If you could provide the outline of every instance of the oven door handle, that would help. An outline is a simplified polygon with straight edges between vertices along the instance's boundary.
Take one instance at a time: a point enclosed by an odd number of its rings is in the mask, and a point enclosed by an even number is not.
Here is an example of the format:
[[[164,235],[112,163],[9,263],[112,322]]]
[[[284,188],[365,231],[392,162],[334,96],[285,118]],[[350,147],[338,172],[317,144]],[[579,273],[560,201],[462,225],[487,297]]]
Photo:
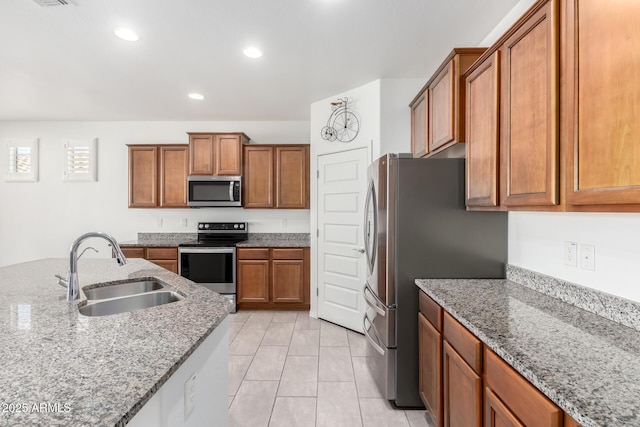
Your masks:
[[[363,291],[363,295],[365,299],[369,306],[382,316],[386,316],[386,310],[394,310],[398,307],[394,304],[390,305],[385,304],[373,291],[368,282],[366,282]],[[372,296],[370,297],[366,296],[368,292]]]
[[[363,319],[363,331],[365,336],[374,349],[384,356],[385,350],[378,344],[380,341],[375,330],[374,324],[370,321],[365,312]],[[367,326],[368,321],[371,326],[372,331],[373,329],[373,334],[375,334],[375,339],[369,334]]]
[[[187,247],[183,248],[179,248],[179,254],[186,253],[234,253],[235,249],[234,247],[224,248],[209,247],[203,248],[194,248]]]

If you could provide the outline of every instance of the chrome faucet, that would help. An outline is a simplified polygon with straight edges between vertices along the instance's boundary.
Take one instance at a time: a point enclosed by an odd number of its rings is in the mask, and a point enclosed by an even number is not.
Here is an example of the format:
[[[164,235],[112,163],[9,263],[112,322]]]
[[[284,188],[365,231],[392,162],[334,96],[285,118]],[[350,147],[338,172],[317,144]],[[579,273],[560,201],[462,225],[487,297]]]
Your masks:
[[[81,243],[88,238],[97,237],[107,240],[111,244],[117,263],[122,266],[127,263],[127,259],[123,253],[116,240],[111,236],[105,233],[99,232],[90,232],[80,236],[75,240],[70,249],[70,257],[69,274],[66,281],[67,289],[67,300],[72,301],[79,298],[79,290],[80,288],[77,273],[77,267],[78,259],[83,255],[77,256],[78,249]],[[58,282],[64,285],[64,282]]]

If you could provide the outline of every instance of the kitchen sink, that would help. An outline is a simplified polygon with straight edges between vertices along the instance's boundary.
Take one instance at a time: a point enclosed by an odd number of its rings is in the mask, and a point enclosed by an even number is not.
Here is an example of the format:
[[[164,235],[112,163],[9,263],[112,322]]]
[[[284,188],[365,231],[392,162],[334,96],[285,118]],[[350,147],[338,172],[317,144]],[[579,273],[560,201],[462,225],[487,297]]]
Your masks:
[[[151,292],[92,302],[79,308],[79,312],[86,316],[103,316],[133,311],[137,310],[166,304],[179,301],[185,299],[176,292],[168,291],[157,291]]]
[[[143,293],[165,289],[167,285],[157,280],[145,278],[147,279],[138,279],[123,283],[87,289],[82,289],[88,300],[99,300],[115,298]]]

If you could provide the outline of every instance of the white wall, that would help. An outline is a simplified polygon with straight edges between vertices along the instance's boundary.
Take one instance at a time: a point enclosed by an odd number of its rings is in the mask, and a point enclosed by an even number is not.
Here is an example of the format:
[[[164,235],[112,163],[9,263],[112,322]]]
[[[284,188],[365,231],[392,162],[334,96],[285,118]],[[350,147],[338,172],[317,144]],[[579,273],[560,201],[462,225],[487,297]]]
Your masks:
[[[508,259],[511,264],[576,283],[605,292],[640,302],[640,227],[640,214],[592,213],[559,213],[511,212],[508,214],[509,226]],[[595,245],[595,271],[584,270],[579,267],[565,267],[563,253],[565,241]],[[494,43],[536,0],[521,0],[512,10],[480,44],[488,46]]]
[[[381,119],[380,154],[391,153],[407,153],[411,152],[411,119],[409,103],[417,94],[419,90],[425,85],[427,78],[407,79],[383,79],[380,86],[381,110],[380,115]]]
[[[0,161],[0,266],[47,257],[66,257],[71,244],[76,237],[87,231],[104,231],[123,241],[135,239],[138,232],[194,232],[197,221],[249,221],[251,232],[309,232],[309,210],[248,210],[236,208],[168,209],[128,209],[128,152],[125,144],[188,143],[187,131],[242,131],[252,138],[252,143],[309,143],[309,122],[270,122],[0,122],[0,141],[3,145],[9,139],[40,139],[40,181],[33,183],[5,183],[6,161]],[[65,139],[78,139],[98,138],[98,182],[62,183],[63,156],[61,143]],[[101,243],[91,241],[92,246],[106,248]],[[163,219],[163,228],[157,228],[158,219]],[[101,256],[110,256],[108,250],[101,250]],[[187,227],[182,227],[182,219],[188,219]],[[287,219],[287,227],[282,227],[282,219]]]

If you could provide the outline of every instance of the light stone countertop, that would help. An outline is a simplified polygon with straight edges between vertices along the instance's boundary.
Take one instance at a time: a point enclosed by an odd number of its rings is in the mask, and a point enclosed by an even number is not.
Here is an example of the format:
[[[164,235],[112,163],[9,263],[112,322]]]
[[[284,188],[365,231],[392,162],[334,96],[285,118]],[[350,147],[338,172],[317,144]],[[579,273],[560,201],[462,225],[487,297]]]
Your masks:
[[[100,317],[88,317],[79,314],[77,306],[86,302],[83,292],[80,300],[70,303],[66,301],[66,290],[58,285],[54,274],[66,275],[69,259],[45,259],[0,268],[0,420],[0,426],[32,425],[37,426],[119,426],[131,419],[228,314],[230,308],[228,300],[192,282],[141,259],[130,259],[127,265],[120,267],[111,259],[81,259],[78,266],[80,286],[144,277],[159,278],[184,296],[184,300],[142,310]]]
[[[236,247],[310,247],[310,237],[309,233],[249,233],[248,240],[238,243]],[[179,244],[191,242],[197,240],[197,233],[139,233],[137,240],[118,242],[121,247],[143,246],[154,247],[177,247]]]
[[[417,279],[416,284],[496,353],[583,426],[640,426],[640,332],[510,281],[497,279]]]

